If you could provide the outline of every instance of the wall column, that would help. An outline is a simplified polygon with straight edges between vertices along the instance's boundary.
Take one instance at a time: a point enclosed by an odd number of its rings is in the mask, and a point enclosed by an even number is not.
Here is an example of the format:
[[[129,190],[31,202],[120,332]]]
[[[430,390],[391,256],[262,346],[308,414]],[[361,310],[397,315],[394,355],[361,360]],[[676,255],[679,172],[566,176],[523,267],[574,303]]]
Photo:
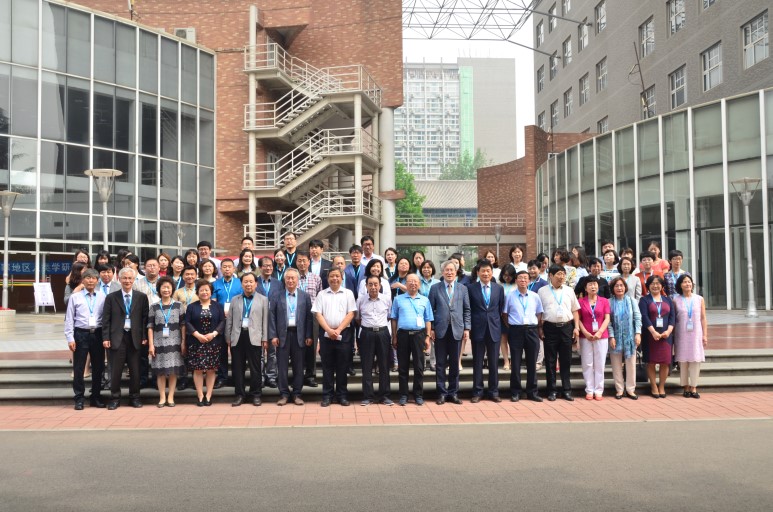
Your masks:
[[[394,107],[383,107],[379,120],[379,141],[381,145],[381,160],[382,166],[379,176],[379,191],[392,191],[395,187],[394,129]],[[396,236],[395,203],[391,200],[382,200],[381,222],[379,246],[382,252],[388,247],[396,247]]]

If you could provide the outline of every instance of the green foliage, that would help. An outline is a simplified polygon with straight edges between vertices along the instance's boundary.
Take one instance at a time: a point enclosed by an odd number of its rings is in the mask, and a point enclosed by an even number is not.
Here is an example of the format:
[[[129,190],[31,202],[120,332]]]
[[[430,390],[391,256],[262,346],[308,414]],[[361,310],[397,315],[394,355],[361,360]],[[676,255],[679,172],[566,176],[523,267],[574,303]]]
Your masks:
[[[407,170],[402,162],[397,162],[395,168],[395,190],[405,190],[405,198],[396,201],[395,205],[397,217],[409,217],[422,220],[424,219],[422,207],[424,201],[426,197],[418,194],[414,181],[414,176]]]
[[[474,158],[467,150],[462,154],[457,162],[446,164],[441,174],[438,179],[443,180],[477,180],[477,169],[490,165],[491,161],[487,157],[484,151],[478,148],[475,153]]]

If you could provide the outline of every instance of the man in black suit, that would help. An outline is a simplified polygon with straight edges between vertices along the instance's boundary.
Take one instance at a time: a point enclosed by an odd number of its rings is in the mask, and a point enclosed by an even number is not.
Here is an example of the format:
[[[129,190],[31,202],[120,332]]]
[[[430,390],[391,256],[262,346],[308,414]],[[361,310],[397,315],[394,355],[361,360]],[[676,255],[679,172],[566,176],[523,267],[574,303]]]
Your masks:
[[[324,243],[318,239],[312,239],[309,244],[309,252],[311,257],[309,271],[314,274],[319,276],[322,281],[322,289],[325,289],[329,287],[327,280],[328,273],[332,267],[332,261],[327,259],[323,258]]]
[[[473,392],[472,403],[479,403],[484,393],[483,382],[483,368],[484,356],[488,357],[488,393],[494,402],[502,402],[499,396],[498,363],[501,333],[501,316],[505,303],[504,289],[492,279],[493,271],[491,264],[488,260],[480,260],[477,274],[480,282],[471,282],[468,287],[471,310],[471,335],[473,354]]]
[[[284,276],[285,292],[276,294],[269,307],[268,335],[272,345],[277,349],[278,377],[278,383],[280,395],[277,405],[282,406],[286,405],[290,397],[289,380],[288,372],[291,360],[293,374],[292,391],[293,403],[299,406],[304,404],[301,395],[304,380],[303,375],[304,348],[312,345],[312,324],[311,301],[308,295],[298,287],[299,275],[297,269],[289,268]]]
[[[135,271],[128,266],[119,270],[119,280],[121,284],[121,290],[109,294],[105,301],[102,320],[103,346],[112,352],[111,391],[112,400],[108,406],[109,411],[118,408],[121,394],[120,385],[124,364],[128,364],[130,375],[129,393],[132,407],[139,408],[143,406],[140,400],[140,354],[142,346],[147,345],[147,329],[149,306],[147,295],[132,288],[135,280]]]
[[[263,257],[258,260],[260,274],[257,281],[256,293],[265,296],[269,302],[269,308],[276,294],[284,293],[284,286],[283,282],[273,276],[274,270],[273,260],[269,257]],[[270,343],[264,353],[263,365],[264,373],[264,386],[271,388],[277,388],[277,363],[276,348]]]

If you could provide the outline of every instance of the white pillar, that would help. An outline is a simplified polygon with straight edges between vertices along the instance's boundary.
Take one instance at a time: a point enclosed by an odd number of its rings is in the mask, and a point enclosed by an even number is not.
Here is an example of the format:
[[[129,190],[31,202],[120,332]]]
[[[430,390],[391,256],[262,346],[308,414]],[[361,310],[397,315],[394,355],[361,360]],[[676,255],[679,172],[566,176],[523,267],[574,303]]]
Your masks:
[[[362,156],[358,155],[355,159],[354,180],[355,209],[356,213],[354,223],[354,243],[358,244],[362,236],[363,195],[362,188],[363,179],[362,174]],[[364,137],[362,125],[362,97],[356,93],[354,100],[354,116],[355,136],[358,142],[359,153],[364,151]]]
[[[379,175],[379,190],[384,191],[394,190],[395,186],[394,132],[394,109],[390,107],[383,107],[379,120],[379,140],[381,144],[381,160],[382,166]],[[380,248],[381,252],[388,247],[396,247],[396,232],[395,209],[394,201],[388,200],[382,200],[380,239]]]
[[[257,200],[255,191],[250,191],[248,194],[248,226],[249,236],[255,239],[256,235],[256,220]],[[258,14],[257,5],[251,5],[249,13],[249,43],[252,52],[257,42],[257,18]],[[257,140],[254,132],[250,132],[248,136],[248,162],[251,170],[256,163],[256,144]],[[254,73],[250,73],[248,77],[248,95],[250,105],[255,105],[256,101],[257,83]],[[253,111],[251,115],[255,116]]]

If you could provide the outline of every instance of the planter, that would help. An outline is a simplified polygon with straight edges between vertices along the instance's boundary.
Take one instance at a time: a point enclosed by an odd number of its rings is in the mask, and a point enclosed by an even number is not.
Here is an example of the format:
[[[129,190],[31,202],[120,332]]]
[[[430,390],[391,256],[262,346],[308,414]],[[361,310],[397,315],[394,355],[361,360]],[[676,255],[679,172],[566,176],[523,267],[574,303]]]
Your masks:
[[[15,330],[15,321],[16,311],[12,309],[0,309],[0,332],[10,332]]]

